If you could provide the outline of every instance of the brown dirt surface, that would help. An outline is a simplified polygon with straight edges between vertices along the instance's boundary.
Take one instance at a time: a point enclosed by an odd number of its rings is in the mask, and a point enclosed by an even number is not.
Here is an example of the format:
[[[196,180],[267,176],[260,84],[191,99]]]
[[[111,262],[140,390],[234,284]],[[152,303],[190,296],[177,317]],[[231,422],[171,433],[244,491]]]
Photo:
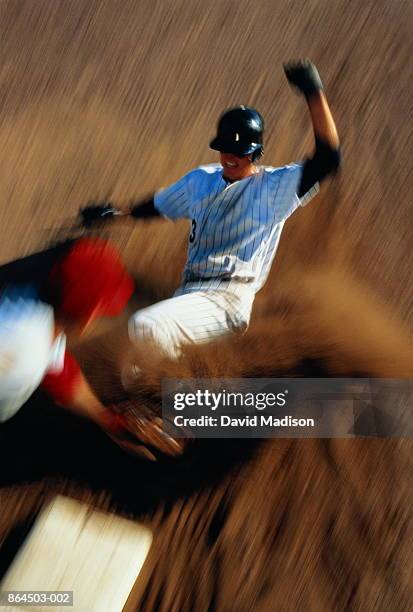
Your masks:
[[[159,405],[160,379],[165,376],[359,375],[412,378],[413,264],[412,184],[410,166],[412,155],[412,4],[409,0],[352,2],[341,0],[207,0],[65,0],[4,0],[0,4],[0,168],[1,228],[0,259],[2,263],[44,247],[62,226],[70,226],[80,206],[93,199],[109,197],[122,204],[164,186],[198,164],[216,160],[207,146],[220,112],[235,103],[257,105],[267,121],[265,163],[276,165],[303,158],[312,148],[311,126],[302,100],[289,89],[282,72],[282,62],[295,57],[311,57],[319,67],[343,143],[343,168],[317,199],[288,221],[269,281],[257,298],[248,335],[187,353],[181,365],[145,362],[141,391],[153,406]],[[131,599],[131,609],[164,611],[407,610],[412,606],[412,470],[410,441],[376,439],[332,440],[216,441],[197,445],[181,460],[148,465],[124,454],[92,426],[58,411],[39,392],[1,431],[0,541],[57,491],[142,520],[155,531],[146,579]],[[169,296],[177,285],[185,257],[187,225],[158,221],[105,230],[122,248],[127,264],[137,279],[139,304]],[[119,391],[118,368],[126,349],[123,321],[76,349],[90,381],[105,398]]]

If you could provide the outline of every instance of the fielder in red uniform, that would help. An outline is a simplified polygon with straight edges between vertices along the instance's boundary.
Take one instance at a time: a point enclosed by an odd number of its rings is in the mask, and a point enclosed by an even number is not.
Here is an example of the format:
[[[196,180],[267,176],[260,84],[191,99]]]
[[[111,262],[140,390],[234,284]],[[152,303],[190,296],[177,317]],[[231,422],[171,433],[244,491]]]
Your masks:
[[[39,385],[60,405],[91,419],[113,436],[121,436],[126,427],[122,418],[103,405],[91,388],[74,358],[66,349],[66,332],[82,336],[99,317],[112,317],[121,313],[133,292],[134,283],[126,270],[116,249],[104,240],[93,238],[83,238],[72,243],[59,257],[47,275],[33,290],[33,286],[15,286],[3,288],[0,299],[0,423],[14,416]]]

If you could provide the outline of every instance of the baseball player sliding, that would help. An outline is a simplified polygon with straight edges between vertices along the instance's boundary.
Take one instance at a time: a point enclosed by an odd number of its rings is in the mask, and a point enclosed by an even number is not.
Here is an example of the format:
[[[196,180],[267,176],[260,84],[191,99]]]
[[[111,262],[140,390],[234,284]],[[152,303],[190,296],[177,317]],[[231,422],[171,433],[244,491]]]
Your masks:
[[[320,182],[339,167],[340,159],[339,138],[317,69],[308,59],[286,63],[284,70],[289,83],[304,95],[309,109],[315,137],[314,155],[304,161],[277,168],[258,164],[263,152],[264,120],[258,111],[244,105],[226,111],[219,121],[216,135],[209,147],[219,152],[220,163],[197,167],[168,188],[156,192],[153,196],[123,211],[105,202],[81,210],[85,225],[124,215],[139,219],[161,216],[171,220],[186,218],[191,222],[187,259],[180,287],[171,298],[136,312],[130,319],[129,332],[131,340],[138,345],[149,342],[163,354],[177,359],[184,345],[208,342],[233,332],[244,332],[248,325],[255,294],[265,283],[278,246],[284,223],[299,206],[303,206],[316,194]]]

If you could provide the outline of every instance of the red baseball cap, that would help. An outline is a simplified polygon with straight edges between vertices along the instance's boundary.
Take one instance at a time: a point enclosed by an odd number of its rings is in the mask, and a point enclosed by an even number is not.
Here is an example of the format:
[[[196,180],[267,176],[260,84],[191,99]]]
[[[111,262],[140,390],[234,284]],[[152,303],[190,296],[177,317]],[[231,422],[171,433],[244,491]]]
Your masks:
[[[121,313],[133,293],[134,283],[127,271],[116,248],[106,241],[99,238],[82,238],[77,241],[57,264],[53,268],[49,280],[56,288],[59,294],[59,311],[65,316],[73,320],[87,320],[92,316],[115,316]]]

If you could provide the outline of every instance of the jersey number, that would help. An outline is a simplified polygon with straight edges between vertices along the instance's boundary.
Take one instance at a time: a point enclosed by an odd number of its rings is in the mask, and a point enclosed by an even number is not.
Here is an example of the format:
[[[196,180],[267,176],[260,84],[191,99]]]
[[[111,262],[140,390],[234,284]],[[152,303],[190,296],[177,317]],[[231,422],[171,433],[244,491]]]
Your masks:
[[[189,237],[189,242],[192,243],[194,242],[196,233],[196,228],[197,224],[195,220],[193,218],[192,223],[192,228],[191,233]]]

